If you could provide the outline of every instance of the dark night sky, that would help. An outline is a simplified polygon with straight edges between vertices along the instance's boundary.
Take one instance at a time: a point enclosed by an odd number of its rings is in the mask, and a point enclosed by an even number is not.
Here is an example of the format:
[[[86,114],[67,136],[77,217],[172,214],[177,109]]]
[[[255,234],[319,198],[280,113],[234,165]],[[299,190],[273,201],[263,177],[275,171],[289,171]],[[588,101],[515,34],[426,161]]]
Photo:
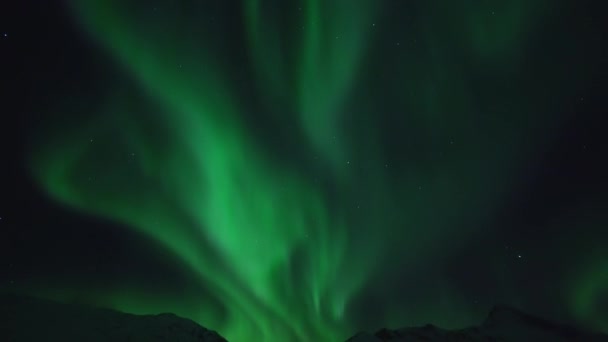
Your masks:
[[[451,329],[479,322],[493,304],[500,303],[608,333],[608,142],[607,138],[608,32],[603,28],[608,6],[598,1],[366,1],[118,1],[96,0],[88,2],[19,1],[0,10],[2,77],[0,212],[0,290],[92,304],[135,313],[173,312],[192,319],[234,341],[339,341],[360,330],[431,323]]]

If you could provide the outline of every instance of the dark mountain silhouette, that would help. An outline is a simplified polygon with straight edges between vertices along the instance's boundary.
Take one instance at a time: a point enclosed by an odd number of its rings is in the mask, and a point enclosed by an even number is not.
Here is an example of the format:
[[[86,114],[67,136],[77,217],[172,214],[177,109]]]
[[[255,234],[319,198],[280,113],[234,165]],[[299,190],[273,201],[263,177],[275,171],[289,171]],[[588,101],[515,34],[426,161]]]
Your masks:
[[[445,330],[429,324],[422,327],[413,327],[394,330],[382,329],[373,334],[363,332],[359,333],[347,340],[347,342],[383,342],[387,341],[396,342],[409,342],[428,341],[432,342],[447,341],[471,341],[532,342],[542,342],[546,341],[557,342],[573,341],[580,342],[608,342],[608,335],[596,333],[590,333],[574,327],[549,321],[545,319],[530,315],[516,309],[506,306],[495,306],[481,325],[464,329],[452,330]]]
[[[78,304],[68,304],[19,295],[0,295],[0,341],[20,342],[41,341],[59,341],[63,342],[82,341],[93,342],[110,341],[149,342],[160,341],[183,342],[227,342],[224,338],[215,332],[207,329],[190,320],[168,313],[156,315],[136,315]],[[362,332],[350,338],[346,342],[378,342],[391,341],[395,342],[444,341],[498,341],[511,342],[541,341],[561,342],[565,341],[590,342],[608,342],[608,335],[586,332],[580,329],[527,314],[516,309],[505,306],[495,306],[480,326],[454,330],[447,330],[431,325],[398,329],[394,330],[382,329],[373,334]]]
[[[175,342],[226,342],[224,338],[212,331],[202,327],[193,321],[170,314],[148,315],[136,315],[119,312],[114,310],[97,308],[76,304],[65,304],[31,297],[12,295],[0,295],[0,341],[21,342],[39,341],[84,342],[120,341],[139,342],[170,341]]]

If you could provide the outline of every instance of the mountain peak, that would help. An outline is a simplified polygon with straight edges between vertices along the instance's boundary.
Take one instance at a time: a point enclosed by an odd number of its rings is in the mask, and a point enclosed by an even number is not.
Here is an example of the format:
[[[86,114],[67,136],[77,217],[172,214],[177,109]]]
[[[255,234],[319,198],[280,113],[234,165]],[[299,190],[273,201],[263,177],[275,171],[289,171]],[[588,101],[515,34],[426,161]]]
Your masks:
[[[453,341],[515,341],[520,342],[531,341],[543,341],[562,342],[571,341],[608,342],[608,335],[595,333],[590,333],[574,327],[558,323],[528,314],[518,309],[504,305],[496,305],[491,310],[481,325],[462,329],[449,330],[440,328],[430,324],[420,327],[410,327],[393,330],[384,328],[373,334],[361,332],[350,338],[346,342],[398,342],[402,341],[413,342],[424,341],[428,342]]]

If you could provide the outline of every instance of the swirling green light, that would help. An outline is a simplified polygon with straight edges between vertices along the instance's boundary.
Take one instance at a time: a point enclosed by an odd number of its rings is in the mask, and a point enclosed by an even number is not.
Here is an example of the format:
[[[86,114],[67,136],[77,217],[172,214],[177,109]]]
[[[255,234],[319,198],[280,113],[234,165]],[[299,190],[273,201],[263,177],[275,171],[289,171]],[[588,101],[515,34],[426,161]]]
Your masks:
[[[156,5],[141,1],[72,1],[75,20],[96,42],[134,86],[117,84],[91,113],[73,115],[76,127],[54,126],[32,154],[32,170],[39,183],[56,199],[82,211],[114,219],[146,235],[174,254],[200,282],[200,297],[180,299],[174,294],[152,299],[137,299],[144,289],[98,289],[88,292],[91,300],[130,312],[172,311],[195,320],[233,341],[338,341],[363,328],[348,311],[377,276],[409,275],[412,283],[420,281],[415,265],[434,262],[461,246],[473,232],[484,230],[477,225],[500,205],[506,190],[517,178],[517,168],[531,150],[520,138],[536,134],[542,118],[531,115],[545,107],[501,83],[500,78],[518,67],[527,32],[533,28],[534,17],[545,2],[514,1],[456,5],[449,1],[417,5],[420,23],[404,25],[397,38],[406,51],[391,60],[391,71],[370,57],[385,38],[377,36],[383,7],[377,1],[309,0],[298,2],[250,0],[231,6],[193,0]],[[466,322],[472,315],[451,315],[451,311],[469,312],[467,305],[448,284],[439,283],[431,291],[444,294],[440,303],[407,306],[384,298],[383,312],[392,325],[440,317],[444,326]],[[490,96],[465,78],[465,72],[494,75],[494,86],[503,86],[504,94]],[[406,143],[397,150],[383,130],[389,125]],[[488,113],[490,100],[509,109]],[[384,92],[368,80],[387,82]],[[277,140],[261,127],[274,127]]]

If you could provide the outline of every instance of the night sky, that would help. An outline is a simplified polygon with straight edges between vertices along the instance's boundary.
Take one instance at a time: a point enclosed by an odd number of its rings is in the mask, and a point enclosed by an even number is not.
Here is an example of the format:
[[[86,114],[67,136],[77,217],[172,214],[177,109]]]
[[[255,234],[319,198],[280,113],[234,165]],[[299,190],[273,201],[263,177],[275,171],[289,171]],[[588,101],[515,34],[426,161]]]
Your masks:
[[[0,110],[0,290],[113,308],[133,314],[171,312],[192,319],[232,341],[343,341],[357,331],[430,324],[455,329],[480,322],[494,304],[508,304],[533,314],[608,332],[608,31],[604,29],[608,8],[605,1],[536,0],[432,1],[394,0],[268,0],[194,1],[93,0],[87,1],[15,1],[0,8],[1,97]]]

